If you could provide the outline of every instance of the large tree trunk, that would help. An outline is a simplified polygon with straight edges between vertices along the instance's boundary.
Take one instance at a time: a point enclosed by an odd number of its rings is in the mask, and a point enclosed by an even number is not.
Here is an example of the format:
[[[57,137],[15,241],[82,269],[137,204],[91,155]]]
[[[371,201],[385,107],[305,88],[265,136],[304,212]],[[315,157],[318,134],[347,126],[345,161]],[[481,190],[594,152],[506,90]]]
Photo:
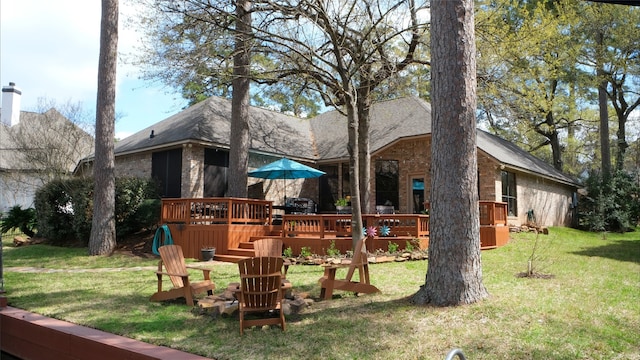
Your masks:
[[[616,158],[616,170],[620,171],[624,169],[624,162],[626,150],[629,146],[626,140],[626,121],[627,117],[623,114],[619,114],[618,119],[617,143],[618,147]]]
[[[359,140],[358,144],[360,195],[361,212],[367,214],[372,213],[371,203],[372,199],[371,178],[370,138],[370,120],[370,109],[371,103],[370,86],[363,86],[358,89],[357,107],[358,111],[358,134]]]
[[[358,134],[359,126],[359,121],[357,111],[357,101],[353,95],[347,95],[345,103],[347,115],[348,127],[348,141],[349,163],[350,186],[352,215],[352,248],[355,249],[355,246],[362,237],[362,230],[363,226],[360,196],[359,159],[358,153],[359,145],[359,138]],[[346,84],[345,88],[350,89],[350,85]],[[344,82],[349,83],[348,80]]]
[[[115,216],[115,182],[114,159],[115,107],[117,56],[118,28],[118,0],[102,0],[101,30],[96,113],[96,134],[95,145],[93,213],[91,233],[89,243],[89,255],[110,255],[116,247]]]
[[[234,56],[234,77],[232,83],[233,90],[232,99],[232,108],[230,137],[230,156],[228,186],[227,196],[246,198],[248,193],[247,185],[249,138],[249,122],[250,58],[251,20],[251,1],[238,0],[236,6],[236,52]]]
[[[616,171],[620,171],[624,169],[624,164],[626,155],[626,151],[629,146],[628,142],[626,140],[626,123],[630,113],[631,113],[637,108],[640,103],[640,96],[633,104],[629,105],[624,98],[621,84],[612,84],[614,89],[613,93],[610,97],[615,109],[616,115],[618,120],[617,141],[616,168],[615,166]],[[616,89],[619,85],[621,88]],[[619,94],[617,98],[615,94]]]
[[[552,112],[547,113],[547,124],[553,129],[548,133],[548,137],[552,150],[553,167],[560,171],[563,171],[562,150],[558,133],[555,129],[555,120]]]
[[[482,281],[479,232],[479,215],[477,185],[477,158],[475,113],[476,109],[476,76],[473,7],[473,0],[441,0],[432,2],[431,12],[432,30],[431,37],[432,59],[432,135],[431,198],[429,260],[425,284],[413,297],[414,303],[446,306],[473,303],[488,296]]]
[[[603,68],[603,41],[604,34],[600,31],[596,36],[597,50],[597,67],[596,72],[599,80],[598,93],[600,129],[601,170],[604,178],[607,183],[611,172],[611,161],[609,135],[608,112],[608,102],[606,90],[608,82],[604,78],[605,74]]]
[[[609,178],[611,171],[611,163],[610,146],[609,135],[608,103],[606,95],[606,81],[602,81],[598,88],[599,115],[600,123],[600,139],[601,163],[602,173],[605,179]]]

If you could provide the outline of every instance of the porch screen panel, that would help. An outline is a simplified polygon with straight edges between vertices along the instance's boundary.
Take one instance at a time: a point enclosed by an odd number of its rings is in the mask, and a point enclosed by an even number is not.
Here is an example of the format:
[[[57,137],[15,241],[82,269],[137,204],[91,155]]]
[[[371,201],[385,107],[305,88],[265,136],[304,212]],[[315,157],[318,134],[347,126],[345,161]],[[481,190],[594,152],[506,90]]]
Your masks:
[[[161,194],[162,197],[177,198],[181,197],[181,185],[182,163],[182,148],[152,153],[152,178],[158,183]]]
[[[399,209],[399,162],[396,160],[377,160],[375,164],[376,174],[375,173],[376,191],[376,205],[393,205],[395,209]]]
[[[339,198],[338,189],[339,182],[338,173],[338,165],[321,165],[318,169],[327,173],[319,178],[319,199],[318,210],[321,211],[331,212],[335,211],[335,201]]]
[[[511,172],[503,171],[501,172],[502,188],[502,201],[507,203],[507,210],[508,216],[517,216],[518,212],[517,207],[517,192],[515,174]]]
[[[229,152],[225,150],[205,148],[204,171],[204,187],[203,191],[204,197],[224,197],[227,188],[228,182]]]

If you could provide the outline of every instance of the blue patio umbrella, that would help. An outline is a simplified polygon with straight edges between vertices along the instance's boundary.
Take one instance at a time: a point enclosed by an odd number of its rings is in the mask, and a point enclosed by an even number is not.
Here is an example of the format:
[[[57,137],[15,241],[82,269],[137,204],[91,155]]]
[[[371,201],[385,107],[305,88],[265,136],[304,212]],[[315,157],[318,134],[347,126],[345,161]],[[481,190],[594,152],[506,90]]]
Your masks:
[[[276,161],[249,172],[248,171],[248,176],[267,179],[290,179],[311,178],[315,178],[325,174],[325,172],[318,170],[287,158],[283,158]],[[285,200],[286,198],[286,182],[285,184]]]

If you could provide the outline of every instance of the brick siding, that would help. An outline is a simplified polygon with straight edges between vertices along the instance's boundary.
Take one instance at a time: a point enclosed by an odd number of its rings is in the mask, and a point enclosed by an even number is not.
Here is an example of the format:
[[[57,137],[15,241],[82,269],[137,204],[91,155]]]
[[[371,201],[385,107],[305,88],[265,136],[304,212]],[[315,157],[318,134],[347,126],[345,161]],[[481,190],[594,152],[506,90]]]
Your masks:
[[[124,177],[151,178],[151,167],[152,163],[151,158],[151,153],[142,153],[136,154],[115,157],[115,173],[116,177]]]
[[[532,209],[540,226],[570,225],[572,219],[571,210],[572,188],[529,174],[507,169],[516,173],[518,216],[509,218],[509,223],[515,225],[526,223],[528,210]],[[398,160],[399,170],[399,202],[397,210],[401,213],[410,213],[410,187],[412,178],[423,177],[425,182],[425,200],[429,200],[430,186],[431,136],[401,140],[373,154],[371,160],[371,189],[375,192],[375,163],[379,160]],[[182,151],[182,197],[203,197],[204,187],[204,147],[196,145],[185,145]],[[502,197],[500,164],[482,151],[478,151],[479,199],[489,201],[501,201]],[[116,157],[116,176],[151,177],[151,153]],[[298,179],[286,181],[286,196],[291,197],[306,197],[318,202],[317,195],[318,179]],[[264,180],[265,199],[274,201],[278,205],[284,197],[284,180],[267,180],[249,178],[250,185]],[[370,206],[375,209],[375,196],[372,196]]]

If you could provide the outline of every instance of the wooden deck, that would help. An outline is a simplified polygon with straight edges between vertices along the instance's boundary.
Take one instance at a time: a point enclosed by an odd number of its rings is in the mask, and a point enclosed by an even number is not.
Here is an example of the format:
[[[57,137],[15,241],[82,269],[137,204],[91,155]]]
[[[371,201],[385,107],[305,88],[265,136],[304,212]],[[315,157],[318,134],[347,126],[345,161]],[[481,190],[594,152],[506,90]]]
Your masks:
[[[351,233],[351,214],[324,214],[304,215],[284,214],[276,225],[273,220],[274,214],[272,202],[260,200],[231,198],[182,198],[178,199],[162,199],[162,223],[169,226],[174,243],[182,246],[185,258],[201,259],[201,248],[216,247],[216,260],[229,261],[237,261],[253,254],[252,241],[259,238],[270,237],[280,237],[283,241],[285,248],[291,247],[294,255],[299,255],[304,247],[315,254],[324,255],[332,245],[342,253],[352,250]],[[390,243],[396,244],[399,250],[403,250],[409,244],[415,248],[426,249],[428,245],[429,233],[429,216],[420,214],[367,214],[362,216],[365,227],[375,227],[378,234],[368,244],[369,251],[380,249],[387,251]],[[506,224],[506,203],[480,202],[481,247],[490,248],[504,245],[508,240],[508,228]],[[388,234],[381,233],[388,230]]]

